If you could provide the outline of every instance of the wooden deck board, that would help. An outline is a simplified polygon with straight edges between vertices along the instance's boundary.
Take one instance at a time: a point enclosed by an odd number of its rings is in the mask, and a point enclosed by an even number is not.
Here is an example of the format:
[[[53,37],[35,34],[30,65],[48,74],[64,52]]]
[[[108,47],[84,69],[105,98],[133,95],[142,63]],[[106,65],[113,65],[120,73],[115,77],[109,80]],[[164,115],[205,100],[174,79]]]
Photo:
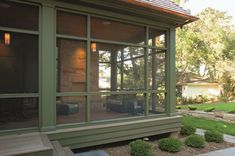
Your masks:
[[[19,155],[23,154],[36,152],[43,151],[52,150],[52,146],[51,146],[49,141],[46,137],[46,136],[40,133],[31,133],[29,134],[25,134],[8,136],[0,137],[0,155],[11,155],[11,156],[15,155]]]

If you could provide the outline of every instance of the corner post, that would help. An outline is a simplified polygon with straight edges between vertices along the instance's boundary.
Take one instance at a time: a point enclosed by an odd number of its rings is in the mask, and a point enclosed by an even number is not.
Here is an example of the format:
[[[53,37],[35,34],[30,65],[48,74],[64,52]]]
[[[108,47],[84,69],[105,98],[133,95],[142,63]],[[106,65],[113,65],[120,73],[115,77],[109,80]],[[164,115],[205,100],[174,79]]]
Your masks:
[[[166,62],[166,109],[167,113],[169,116],[173,116],[176,115],[175,104],[176,106],[176,83],[175,66],[175,39],[176,41],[175,30],[176,32],[175,28],[170,28],[168,32],[167,33],[167,45]]]
[[[45,131],[54,130],[56,126],[56,57],[55,30],[55,8],[52,3],[47,3],[46,1],[42,3],[41,22],[41,59],[41,110],[41,116],[40,129],[41,131]]]

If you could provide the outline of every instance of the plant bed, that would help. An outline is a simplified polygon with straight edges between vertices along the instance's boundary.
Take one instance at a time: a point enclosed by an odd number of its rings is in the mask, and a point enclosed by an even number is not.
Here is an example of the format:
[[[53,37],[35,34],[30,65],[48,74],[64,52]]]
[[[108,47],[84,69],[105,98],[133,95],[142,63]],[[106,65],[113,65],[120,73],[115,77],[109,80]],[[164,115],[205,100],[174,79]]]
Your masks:
[[[181,149],[179,152],[173,153],[166,152],[159,149],[159,145],[158,144],[159,140],[153,139],[147,142],[150,143],[152,146],[153,151],[153,155],[151,156],[192,156],[196,155],[213,151],[227,148],[234,147],[235,147],[235,144],[230,143],[226,142],[219,143],[207,142],[205,143],[205,147],[203,148],[195,148],[189,147],[185,145],[182,145]],[[107,145],[105,146],[101,146],[98,149],[104,150],[112,156],[131,156],[131,151],[129,146],[129,142],[125,142],[120,144],[121,143],[112,144],[112,146]],[[187,137],[188,136],[182,136],[180,134],[178,138],[183,142],[184,142]]]

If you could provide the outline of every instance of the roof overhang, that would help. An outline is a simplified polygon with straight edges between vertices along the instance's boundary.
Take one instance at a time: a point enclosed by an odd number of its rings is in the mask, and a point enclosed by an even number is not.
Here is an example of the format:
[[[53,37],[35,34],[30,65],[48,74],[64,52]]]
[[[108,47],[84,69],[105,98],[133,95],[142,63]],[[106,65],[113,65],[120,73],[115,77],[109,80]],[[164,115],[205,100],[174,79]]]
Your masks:
[[[175,11],[170,10],[169,8],[167,9],[162,7],[158,7],[147,3],[141,2],[137,0],[116,0],[112,1],[102,0],[61,0],[59,1],[63,1],[67,3],[69,2],[76,3],[81,5],[98,9],[110,11],[124,15],[127,15],[153,21],[160,24],[164,24],[167,27],[179,27],[197,20],[198,18],[189,14],[186,14]],[[108,13],[107,16],[109,16]],[[98,11],[97,14],[99,13]],[[143,21],[138,21],[141,22]]]
[[[200,18],[187,14],[186,14],[179,12],[168,9],[161,7],[156,6],[146,3],[135,0],[120,0],[120,1],[134,5],[140,7],[148,8],[150,11],[154,11],[161,12],[167,14],[169,14],[169,16],[174,15],[185,20],[183,21],[185,22],[179,23],[176,25],[177,27],[182,26],[189,23],[193,22],[199,19]]]

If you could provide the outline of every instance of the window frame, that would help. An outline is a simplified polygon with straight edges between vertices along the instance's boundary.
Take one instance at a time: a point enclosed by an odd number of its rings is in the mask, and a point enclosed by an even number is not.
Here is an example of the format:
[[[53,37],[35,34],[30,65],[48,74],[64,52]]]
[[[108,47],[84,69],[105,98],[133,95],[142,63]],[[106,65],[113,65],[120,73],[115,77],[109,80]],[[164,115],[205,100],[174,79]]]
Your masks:
[[[18,4],[24,4],[30,6],[38,7],[38,30],[30,30],[19,28],[8,27],[4,27],[0,26],[0,31],[5,31],[11,33],[19,33],[28,35],[32,35],[37,36],[38,40],[38,80],[38,89],[37,93],[6,93],[0,94],[0,99],[6,99],[15,98],[19,99],[24,98],[37,98],[38,100],[38,123],[40,123],[36,126],[32,127],[20,128],[21,129],[25,129],[34,131],[39,129],[41,121],[41,86],[41,66],[42,62],[41,49],[41,27],[41,14],[42,10],[41,5],[35,3],[19,1],[10,1],[10,2]],[[11,129],[9,130],[13,130],[15,129]]]
[[[69,13],[73,13],[83,15],[87,17],[87,36],[85,37],[71,36],[73,35],[56,34],[55,38],[70,39],[87,42],[86,67],[86,77],[87,81],[86,86],[86,92],[56,92],[56,97],[69,96],[86,96],[86,123],[96,123],[110,121],[115,120],[121,120],[126,118],[114,119],[110,119],[99,121],[100,120],[94,121],[91,120],[91,104],[90,102],[91,96],[111,95],[134,94],[138,94],[142,93],[144,96],[144,115],[137,117],[130,117],[126,119],[139,118],[144,118],[150,116],[161,116],[167,114],[167,108],[164,113],[160,114],[149,114],[148,98],[151,94],[164,92],[166,96],[168,90],[155,90],[149,89],[148,84],[148,65],[149,49],[153,49],[157,50],[164,51],[165,55],[169,49],[167,42],[170,38],[166,35],[165,36],[166,46],[165,48],[153,46],[148,45],[149,37],[149,29],[156,29],[160,30],[165,31],[165,34],[169,33],[169,29],[155,26],[150,26],[148,25],[115,18],[98,15],[90,13],[86,13],[78,11],[67,9],[57,7],[55,11],[63,11]],[[92,42],[98,43],[128,46],[135,47],[139,47],[144,49],[144,56],[143,54],[144,60],[144,90],[119,91],[99,91],[93,92],[90,88],[91,83],[90,80],[90,55],[91,53],[90,46]],[[145,42],[143,45],[116,41],[107,40],[91,38],[91,17],[95,17],[124,23],[139,26],[145,26]],[[62,124],[61,127],[72,124]],[[76,124],[82,124],[81,122]]]

